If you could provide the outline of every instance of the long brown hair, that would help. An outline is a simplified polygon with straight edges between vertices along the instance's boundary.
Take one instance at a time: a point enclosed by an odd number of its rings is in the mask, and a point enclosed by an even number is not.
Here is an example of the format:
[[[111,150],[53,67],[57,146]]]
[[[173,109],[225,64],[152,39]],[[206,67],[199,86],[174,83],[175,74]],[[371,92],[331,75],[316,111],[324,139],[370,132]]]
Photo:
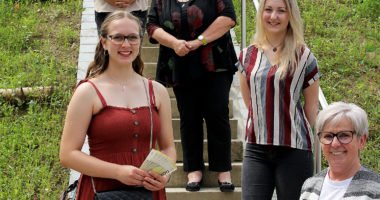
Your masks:
[[[86,75],[86,80],[97,76],[101,74],[108,68],[109,62],[109,57],[108,52],[103,47],[100,39],[96,47],[94,59],[89,65]],[[128,12],[124,11],[116,11],[107,16],[107,17],[102,24],[100,30],[100,37],[106,38],[108,34],[108,28],[111,22],[125,18],[131,19],[137,23],[139,28],[139,34],[141,38],[143,35],[141,26],[142,25],[139,19]],[[132,66],[135,72],[142,75],[144,67],[144,64],[141,57],[141,44],[140,42],[139,53],[135,60],[132,62]]]

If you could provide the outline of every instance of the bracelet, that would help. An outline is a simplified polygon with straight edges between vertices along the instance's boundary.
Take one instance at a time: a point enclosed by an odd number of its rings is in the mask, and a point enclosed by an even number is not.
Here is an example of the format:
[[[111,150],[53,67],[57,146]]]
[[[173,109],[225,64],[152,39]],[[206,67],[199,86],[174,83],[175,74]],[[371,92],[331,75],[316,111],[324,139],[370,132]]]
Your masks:
[[[206,39],[203,35],[199,35],[197,38],[200,42],[201,40],[202,45],[204,46],[208,44],[208,43]]]

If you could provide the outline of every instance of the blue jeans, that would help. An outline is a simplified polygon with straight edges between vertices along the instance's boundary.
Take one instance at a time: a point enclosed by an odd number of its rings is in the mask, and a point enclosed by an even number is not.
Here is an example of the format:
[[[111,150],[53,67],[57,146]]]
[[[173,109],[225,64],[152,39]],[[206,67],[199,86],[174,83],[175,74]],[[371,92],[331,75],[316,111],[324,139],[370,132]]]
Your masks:
[[[242,200],[271,200],[273,195],[274,189],[276,189],[277,199],[280,200],[298,200],[300,196],[300,192],[304,181],[313,175],[313,157],[311,151],[301,150],[287,147],[267,145],[247,144],[243,161],[242,184]]]

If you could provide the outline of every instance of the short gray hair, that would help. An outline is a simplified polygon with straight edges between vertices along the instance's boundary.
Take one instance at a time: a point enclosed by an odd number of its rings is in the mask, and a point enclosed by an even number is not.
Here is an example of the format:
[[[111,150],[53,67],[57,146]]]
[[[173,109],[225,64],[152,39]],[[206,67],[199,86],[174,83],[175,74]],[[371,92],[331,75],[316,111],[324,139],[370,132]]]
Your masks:
[[[326,124],[331,123],[336,124],[344,118],[350,120],[355,132],[356,132],[357,136],[366,135],[368,136],[368,121],[366,112],[361,108],[355,104],[351,103],[339,102],[334,102],[321,111],[320,112],[316,120],[316,125],[315,125],[317,133],[323,130]]]

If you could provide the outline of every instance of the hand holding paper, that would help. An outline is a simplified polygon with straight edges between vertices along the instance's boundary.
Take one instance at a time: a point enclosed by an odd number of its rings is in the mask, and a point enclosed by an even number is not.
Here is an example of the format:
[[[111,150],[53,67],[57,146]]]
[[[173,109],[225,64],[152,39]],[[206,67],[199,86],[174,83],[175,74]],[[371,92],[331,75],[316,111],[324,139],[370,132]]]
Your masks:
[[[175,163],[167,156],[159,151],[152,149],[143,163],[140,168],[141,169],[147,171],[152,171],[162,176],[167,175],[169,175],[177,169]]]

